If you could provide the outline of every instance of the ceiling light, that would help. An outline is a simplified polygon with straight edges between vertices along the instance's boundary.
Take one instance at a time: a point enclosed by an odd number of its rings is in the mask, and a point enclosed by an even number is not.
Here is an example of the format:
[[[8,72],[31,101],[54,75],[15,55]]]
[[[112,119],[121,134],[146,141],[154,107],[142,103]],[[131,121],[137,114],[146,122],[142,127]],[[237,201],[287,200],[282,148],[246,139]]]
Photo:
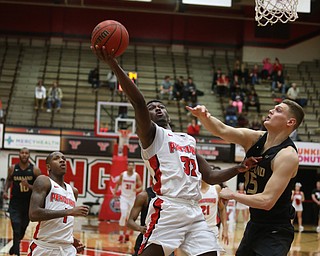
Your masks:
[[[232,0],[182,0],[182,3],[185,4],[201,5],[212,6],[229,7],[233,6],[232,5]]]

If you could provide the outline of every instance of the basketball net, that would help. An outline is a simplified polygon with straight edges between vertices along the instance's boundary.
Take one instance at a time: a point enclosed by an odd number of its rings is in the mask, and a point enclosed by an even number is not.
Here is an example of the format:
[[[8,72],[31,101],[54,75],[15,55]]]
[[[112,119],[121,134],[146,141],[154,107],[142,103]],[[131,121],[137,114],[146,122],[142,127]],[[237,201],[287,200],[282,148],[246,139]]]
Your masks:
[[[298,18],[297,9],[298,4],[298,0],[255,0],[256,5],[255,6],[255,13],[256,11],[255,19],[258,23],[258,26],[265,26],[269,23],[272,25],[278,22],[286,23],[289,21],[293,22]]]

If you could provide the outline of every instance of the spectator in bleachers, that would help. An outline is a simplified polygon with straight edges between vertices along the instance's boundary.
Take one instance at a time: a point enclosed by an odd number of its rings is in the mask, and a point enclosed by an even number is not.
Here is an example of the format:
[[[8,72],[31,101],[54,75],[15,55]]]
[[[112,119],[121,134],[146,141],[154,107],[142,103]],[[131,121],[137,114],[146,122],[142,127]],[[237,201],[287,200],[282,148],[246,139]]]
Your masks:
[[[268,58],[263,59],[262,64],[263,62],[263,67],[261,71],[261,79],[266,80],[270,80],[271,78],[272,73],[273,69],[273,66],[271,62],[270,63],[270,58],[266,57]]]
[[[197,105],[197,90],[196,86],[193,81],[192,77],[188,77],[187,82],[184,87],[183,96],[183,97],[185,104],[190,105],[188,106],[193,106]]]
[[[167,95],[167,99],[170,100],[172,100],[173,92],[173,87],[171,81],[171,77],[168,75],[166,75],[160,86],[160,99],[163,100],[165,95]]]
[[[260,75],[259,66],[256,64],[255,64],[252,69],[250,73],[251,82],[251,86],[252,84],[253,86],[257,84],[259,84]]]
[[[248,113],[244,112],[240,114],[239,115],[237,120],[238,124],[238,127],[244,128],[248,128],[249,126],[249,121],[247,115],[247,114]]]
[[[110,71],[107,75],[107,86],[113,94],[117,89],[118,87],[118,81],[116,76],[113,71]]]
[[[237,74],[233,74],[233,77],[230,83],[230,92],[231,96],[233,92],[234,93],[238,88],[241,88],[241,79]]]
[[[275,58],[275,61],[273,65],[272,76],[276,76],[279,70],[282,72],[283,72],[283,67],[278,58]]]
[[[39,80],[36,87],[35,88],[35,110],[38,110],[40,106],[41,111],[42,110],[44,109],[44,105],[46,97],[46,89],[43,84],[43,81],[41,80]]]
[[[246,64],[245,62],[241,64],[241,76],[242,84],[247,85],[250,83],[249,75],[249,71],[247,63]]]
[[[278,70],[276,75],[274,77],[272,83],[272,96],[275,97],[275,90],[277,89],[282,94],[282,98],[284,98],[285,97],[286,89],[284,77],[282,71],[283,70]]]
[[[300,90],[298,89],[300,88],[298,88],[296,83],[292,83],[290,88],[288,89],[287,94],[287,98],[291,100],[296,101],[298,104]]]
[[[88,82],[90,83],[93,90],[97,90],[100,86],[100,79],[99,72],[98,68],[95,68],[89,72],[88,77]]]
[[[241,97],[242,96],[238,95],[235,97],[235,101],[234,99],[232,103],[233,105],[233,106],[237,107],[238,113],[240,114],[242,113],[243,105],[243,100],[242,102]]]
[[[248,94],[245,101],[245,111],[248,112],[250,106],[255,106],[257,110],[258,113],[260,113],[260,106],[259,97],[254,88],[252,88],[250,92]]]
[[[220,97],[224,97],[227,96],[229,87],[230,86],[230,82],[228,77],[223,73],[219,79],[218,77],[217,84],[217,92]]]
[[[213,94],[217,92],[217,87],[216,89],[217,84],[217,80],[221,77],[222,73],[222,72],[221,68],[219,68],[215,71],[213,68],[213,77],[211,89],[211,93]]]
[[[238,59],[236,59],[234,63],[234,65],[232,73],[233,76],[238,76],[240,78],[242,76],[241,65],[241,61]]]
[[[53,82],[52,87],[49,88],[47,99],[47,112],[51,112],[53,105],[56,109],[58,113],[59,112],[61,108],[61,103],[63,96],[63,95],[62,91],[60,87],[58,87],[58,82],[54,81],[56,82]]]
[[[198,122],[196,117],[195,119],[194,117],[191,119],[191,123],[188,124],[187,129],[187,133],[190,135],[194,136],[198,136],[200,133],[201,123]]]
[[[173,87],[173,98],[178,101],[182,99],[184,87],[184,83],[183,79],[184,80],[183,76],[179,76],[176,80]]]
[[[243,102],[244,102],[246,94],[244,91],[245,90],[239,87],[237,87],[236,86],[235,91],[234,90],[231,94],[231,99],[234,101],[236,101],[236,97],[239,96],[240,96],[240,100]]]
[[[230,98],[229,103],[230,104],[226,107],[225,112],[225,123],[230,126],[235,127],[237,126],[238,117],[237,116],[237,109],[234,105],[233,107],[233,102]]]
[[[255,130],[262,130],[262,125],[258,115],[254,116],[256,117],[251,121],[249,128]]]

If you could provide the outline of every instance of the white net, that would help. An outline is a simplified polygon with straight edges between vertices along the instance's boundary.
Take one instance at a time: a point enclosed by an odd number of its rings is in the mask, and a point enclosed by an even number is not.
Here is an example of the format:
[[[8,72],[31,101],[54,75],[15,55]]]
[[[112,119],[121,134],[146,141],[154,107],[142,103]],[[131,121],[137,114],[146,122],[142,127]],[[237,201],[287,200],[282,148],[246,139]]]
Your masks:
[[[278,22],[286,23],[289,21],[294,21],[298,18],[297,9],[298,4],[298,0],[255,0],[256,5],[255,6],[255,10],[256,14],[255,19],[258,23],[259,26],[266,26],[268,23],[272,25]]]

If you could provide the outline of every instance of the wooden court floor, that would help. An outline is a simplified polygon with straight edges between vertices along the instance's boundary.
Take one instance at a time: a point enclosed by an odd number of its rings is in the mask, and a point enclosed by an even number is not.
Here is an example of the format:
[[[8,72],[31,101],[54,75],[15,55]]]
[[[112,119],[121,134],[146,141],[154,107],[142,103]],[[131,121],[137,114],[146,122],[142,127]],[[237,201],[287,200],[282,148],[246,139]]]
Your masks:
[[[131,234],[129,242],[122,244],[117,241],[119,234],[118,222],[98,221],[96,217],[90,216],[86,218],[76,218],[74,230],[74,235],[82,241],[86,246],[86,251],[81,255],[107,256],[111,256],[115,255],[120,256],[129,256],[132,254],[137,232],[131,232]],[[301,233],[295,232],[295,238],[288,256],[320,256],[320,234],[316,233],[315,227],[305,225],[305,231]],[[0,255],[9,255],[8,252],[12,244],[12,232],[9,218],[5,216],[5,212],[0,212]],[[225,256],[233,256],[242,236],[244,226],[242,222],[229,225],[229,245],[223,245],[226,251]],[[26,234],[21,244],[21,255],[27,255],[28,246],[33,234],[36,224],[37,223],[30,223],[26,232]]]

